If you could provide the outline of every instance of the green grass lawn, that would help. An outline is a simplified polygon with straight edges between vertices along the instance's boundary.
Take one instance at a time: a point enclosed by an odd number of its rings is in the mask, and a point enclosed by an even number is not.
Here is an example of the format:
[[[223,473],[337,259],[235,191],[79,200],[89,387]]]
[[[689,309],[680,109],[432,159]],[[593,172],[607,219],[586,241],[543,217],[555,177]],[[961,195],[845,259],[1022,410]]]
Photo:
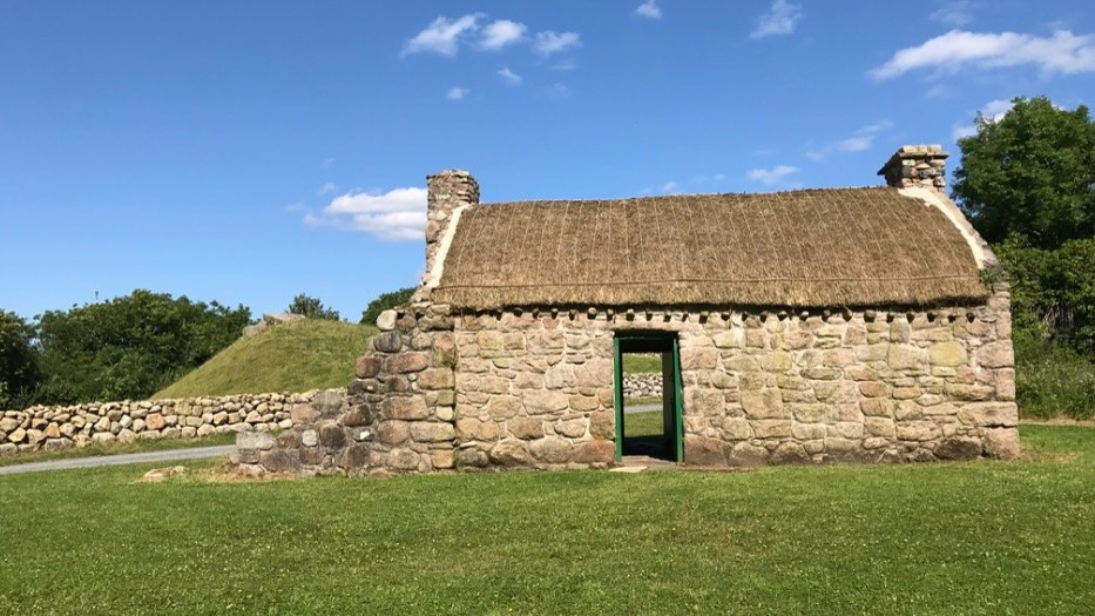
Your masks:
[[[374,327],[327,320],[309,319],[275,326],[253,337],[241,339],[216,355],[207,362],[155,395],[155,399],[213,396],[244,393],[301,392],[310,390],[345,387],[354,377],[355,360],[365,352],[366,342],[377,331]]]
[[[1025,461],[854,467],[781,467],[748,472],[520,472],[221,484],[187,479],[155,484],[137,483],[148,465],[0,477],[0,614],[487,614],[901,614],[914,615],[1085,614],[1095,607],[1095,428],[1023,426]]]
[[[660,373],[662,369],[662,360],[660,354],[630,353],[623,354],[624,373],[637,374]]]
[[[62,459],[158,451],[235,444],[235,433],[228,433],[199,438],[183,439],[139,440],[130,443],[121,443],[115,442],[104,445],[96,443],[84,448],[72,448],[49,452],[43,451],[0,458],[0,466],[5,466]]]
[[[626,414],[624,420],[625,438],[635,437],[659,435],[664,433],[662,411],[651,411],[649,412],[643,412]]]

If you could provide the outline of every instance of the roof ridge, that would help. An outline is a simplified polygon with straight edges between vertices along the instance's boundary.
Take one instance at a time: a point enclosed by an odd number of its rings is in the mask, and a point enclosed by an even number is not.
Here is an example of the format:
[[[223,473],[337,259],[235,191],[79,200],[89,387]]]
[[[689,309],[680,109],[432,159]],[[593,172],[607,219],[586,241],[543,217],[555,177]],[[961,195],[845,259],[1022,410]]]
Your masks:
[[[561,204],[611,202],[652,200],[665,200],[686,197],[708,197],[731,196],[737,197],[782,195],[808,193],[822,193],[838,191],[859,190],[889,190],[896,191],[896,188],[883,185],[866,185],[861,186],[815,187],[771,191],[692,193],[681,193],[658,195],[645,195],[621,197],[589,198],[572,198],[528,199],[516,201],[483,202],[479,205],[509,205],[532,204]]]

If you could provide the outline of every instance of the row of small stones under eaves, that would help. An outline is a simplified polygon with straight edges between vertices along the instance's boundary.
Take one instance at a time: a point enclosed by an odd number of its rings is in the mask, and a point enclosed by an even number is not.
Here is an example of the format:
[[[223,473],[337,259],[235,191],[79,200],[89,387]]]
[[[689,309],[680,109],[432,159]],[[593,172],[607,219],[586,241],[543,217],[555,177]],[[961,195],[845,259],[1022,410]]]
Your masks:
[[[804,321],[813,318],[820,318],[826,321],[835,316],[850,321],[858,317],[867,322],[882,320],[890,323],[899,318],[911,322],[919,315],[923,315],[930,323],[942,319],[952,322],[962,319],[972,322],[978,318],[976,312],[967,308],[957,307],[932,310],[885,310],[815,309],[791,311],[784,310],[736,311],[710,311],[706,310],[690,311],[618,310],[590,308],[585,310],[572,309],[526,310],[518,308],[455,313],[455,317],[470,318],[491,318],[500,320],[506,318],[527,318],[536,319],[547,318],[572,321],[580,319],[592,320],[650,322],[707,322],[712,321],[738,325],[753,323],[758,324],[773,318],[780,320],[796,319]]]

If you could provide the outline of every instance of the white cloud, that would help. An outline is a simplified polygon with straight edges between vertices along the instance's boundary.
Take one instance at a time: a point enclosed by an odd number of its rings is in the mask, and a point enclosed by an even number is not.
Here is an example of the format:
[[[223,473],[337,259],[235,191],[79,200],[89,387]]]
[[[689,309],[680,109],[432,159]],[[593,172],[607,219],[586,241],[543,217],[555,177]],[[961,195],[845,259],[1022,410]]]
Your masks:
[[[500,50],[507,45],[521,41],[527,30],[527,25],[509,20],[497,20],[483,27],[481,34],[480,48],[487,50]]]
[[[403,55],[415,53],[428,52],[449,56],[456,56],[459,41],[476,30],[482,14],[468,14],[454,20],[441,16],[407,42],[404,47]]]
[[[674,181],[669,181],[662,185],[661,190],[662,193],[670,194],[679,193],[681,186],[678,182]]]
[[[802,6],[790,3],[785,0],[774,0],[768,12],[759,17],[757,26],[750,35],[750,38],[758,39],[774,35],[787,35],[793,33],[798,23],[803,18]]]
[[[338,191],[337,185],[331,182],[327,182],[317,191],[317,195],[321,196],[329,194],[333,194]]]
[[[447,92],[446,97],[449,100],[454,101],[458,101],[463,99],[470,93],[469,89],[457,86],[452,88]]]
[[[944,0],[943,6],[929,14],[929,19],[936,22],[958,27],[963,26],[973,21],[973,11],[979,7],[981,3],[970,0],[960,0],[948,1]]]
[[[561,82],[556,82],[546,89],[546,93],[549,98],[556,100],[563,100],[569,98],[573,95],[573,89]]]
[[[657,0],[647,0],[637,7],[634,12],[635,15],[656,20],[661,19],[662,15],[661,9],[657,4]]]
[[[577,64],[572,61],[565,61],[554,64],[550,67],[552,70],[565,71],[569,71],[577,69]]]
[[[336,197],[317,214],[307,213],[302,219],[310,226],[327,226],[370,233],[382,239],[394,241],[417,240],[423,239],[427,216],[426,209],[427,189],[418,187],[397,188],[384,194],[350,193]]]
[[[507,67],[502,67],[497,73],[507,84],[512,85],[520,84],[522,80],[521,76],[517,74]]]
[[[873,124],[867,125],[858,129],[850,136],[830,143],[820,149],[808,151],[805,155],[812,160],[820,160],[834,153],[863,151],[869,149],[877,135],[892,128],[894,124],[886,119]]]
[[[967,124],[955,123],[952,127],[952,137],[954,141],[956,141],[962,138],[973,136],[977,133],[977,127],[972,124]]]
[[[336,161],[336,157],[328,157],[323,160],[322,165],[325,168],[331,168]]]
[[[566,32],[544,31],[536,34],[535,38],[534,47],[535,51],[540,54],[546,56],[565,51],[572,48],[579,47],[581,43],[579,34],[574,32]]]
[[[757,168],[747,172],[746,178],[753,181],[758,181],[768,186],[779,184],[787,177],[801,171],[796,167],[785,165],[779,165],[770,169]]]
[[[1014,105],[1012,101],[1000,99],[995,99],[986,104],[980,111],[981,115],[996,122],[1000,121],[1008,111],[1012,109]]]
[[[1007,68],[1028,65],[1036,66],[1044,73],[1072,74],[1095,71],[1095,35],[1075,35],[1067,30],[1058,30],[1049,37],[1040,37],[1012,32],[994,33],[976,33],[958,30],[953,30],[916,46],[899,50],[884,64],[869,71],[869,75],[877,80],[893,79],[915,69],[935,69],[939,74],[953,73],[970,66],[981,69]]]
[[[977,118],[993,122],[999,122],[1014,105],[1011,101],[1000,99],[996,99],[991,101],[975,113]],[[972,136],[977,134],[977,122],[968,124],[956,123],[952,126],[952,138],[957,141],[960,138]]]

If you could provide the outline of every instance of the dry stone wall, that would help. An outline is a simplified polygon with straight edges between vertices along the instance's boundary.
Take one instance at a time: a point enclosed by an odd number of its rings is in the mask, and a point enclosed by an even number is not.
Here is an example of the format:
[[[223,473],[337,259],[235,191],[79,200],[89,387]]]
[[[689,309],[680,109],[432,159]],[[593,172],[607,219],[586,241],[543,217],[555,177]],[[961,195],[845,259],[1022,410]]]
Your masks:
[[[20,411],[7,411],[0,413],[0,455],[12,455],[43,450],[57,450],[73,447],[84,447],[93,443],[130,442],[140,439],[192,438],[222,433],[252,431],[267,432],[291,427],[291,408],[312,400],[316,392],[293,394],[276,393],[143,401],[125,401],[81,404],[65,406],[36,406]]]
[[[654,398],[661,397],[663,392],[662,378],[661,374],[625,374],[623,378],[624,397],[633,399],[638,398]]]

